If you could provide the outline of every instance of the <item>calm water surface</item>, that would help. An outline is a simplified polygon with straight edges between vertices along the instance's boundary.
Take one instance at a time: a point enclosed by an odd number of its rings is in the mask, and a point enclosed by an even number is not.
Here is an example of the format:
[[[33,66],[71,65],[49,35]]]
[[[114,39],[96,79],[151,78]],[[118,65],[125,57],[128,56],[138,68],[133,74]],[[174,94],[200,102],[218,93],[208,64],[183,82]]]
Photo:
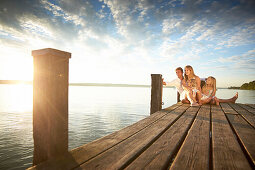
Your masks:
[[[148,116],[150,111],[150,88],[138,87],[108,87],[86,86],[70,86],[69,91],[69,149],[72,149],[123,128]],[[30,167],[32,164],[33,146],[32,129],[32,85],[0,85],[0,169],[24,169]],[[255,91],[219,89],[218,88],[216,96],[220,98],[230,98],[238,91],[239,93],[238,103],[255,103]],[[163,94],[164,108],[176,103],[176,91],[172,88],[164,88]]]

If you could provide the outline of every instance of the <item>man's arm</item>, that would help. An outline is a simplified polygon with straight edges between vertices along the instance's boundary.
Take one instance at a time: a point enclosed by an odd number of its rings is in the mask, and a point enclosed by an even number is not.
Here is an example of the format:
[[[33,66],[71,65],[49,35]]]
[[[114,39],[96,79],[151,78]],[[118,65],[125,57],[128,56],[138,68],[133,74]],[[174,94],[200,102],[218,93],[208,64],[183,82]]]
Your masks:
[[[178,82],[179,83],[177,79],[175,79],[169,82],[163,82],[164,85],[168,86],[176,86],[174,87],[178,86]],[[164,84],[164,83],[165,83],[166,84]]]

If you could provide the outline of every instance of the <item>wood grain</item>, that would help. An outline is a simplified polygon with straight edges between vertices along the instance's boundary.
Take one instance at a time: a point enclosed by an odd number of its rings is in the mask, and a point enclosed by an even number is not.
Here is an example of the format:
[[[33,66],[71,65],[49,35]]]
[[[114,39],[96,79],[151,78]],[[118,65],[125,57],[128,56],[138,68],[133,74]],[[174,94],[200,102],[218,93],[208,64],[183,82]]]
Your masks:
[[[246,170],[251,169],[251,168],[238,142],[235,137],[233,132],[220,106],[211,105],[212,123],[212,141],[213,161],[212,159],[213,165],[213,169],[225,169],[223,168],[232,169],[241,169]]]
[[[103,153],[94,158],[78,167],[78,169],[82,168],[83,169],[121,169],[127,165],[131,161],[134,159],[150,146],[155,140],[162,135],[163,132],[169,128],[175,120],[179,118],[179,116],[189,107],[183,105],[165,116],[147,128],[143,129],[145,130],[139,132],[135,135],[129,138]]]
[[[29,168],[30,170],[35,169],[59,170],[66,169],[72,169],[100,154],[104,152],[110,148],[114,146],[135,134],[154,123],[174,110],[183,105],[182,103],[178,103],[155,113],[148,117],[133,124],[113,133],[84,145],[79,147],[72,150],[68,153],[45,162],[36,166]],[[183,107],[187,109],[187,106]]]
[[[34,67],[33,94],[33,127],[34,149],[33,166],[49,159],[65,153],[68,151],[68,89],[69,59],[72,54],[65,52],[53,49],[43,49],[39,50],[33,51]]]
[[[249,106],[245,104],[237,104],[240,106],[245,109],[251,113],[253,113],[255,116],[255,109],[254,108]]]
[[[255,129],[248,124],[243,118],[242,116],[238,115],[229,115],[229,114],[227,115],[228,119],[232,125],[239,139],[244,147],[244,148],[252,161],[255,166]]]
[[[246,121],[248,121],[255,129],[255,114],[252,113],[248,111],[242,107],[238,104],[235,104],[229,103],[230,106],[246,119]]]
[[[177,149],[178,149],[187,133],[196,114],[199,108],[200,107],[190,107],[163,135],[146,150],[127,167],[126,169],[132,170],[135,169],[162,169],[167,168]]]
[[[224,109],[225,114],[239,114],[233,110],[231,106],[227,103],[220,103],[221,106],[225,108]]]
[[[150,114],[152,114],[162,109],[162,98],[163,86],[162,75],[160,74],[151,74],[151,101]]]
[[[250,107],[255,109],[255,104],[245,104],[249,106],[250,106]]]
[[[199,111],[196,117],[194,122],[191,127],[188,134],[183,143],[170,169],[195,169],[193,170],[200,169],[209,169],[209,165],[210,137],[209,135],[210,131],[210,105],[203,105]]]

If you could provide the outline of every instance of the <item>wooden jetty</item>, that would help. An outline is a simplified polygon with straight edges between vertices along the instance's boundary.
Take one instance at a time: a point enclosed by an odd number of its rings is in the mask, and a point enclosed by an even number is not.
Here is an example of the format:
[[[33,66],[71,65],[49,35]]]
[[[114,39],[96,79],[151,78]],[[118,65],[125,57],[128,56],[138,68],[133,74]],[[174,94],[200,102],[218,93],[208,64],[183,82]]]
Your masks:
[[[56,119],[56,116],[51,116],[40,121],[40,125],[44,126],[43,133],[37,128],[34,132],[34,140],[41,140],[41,138],[45,138],[43,143],[46,147],[35,145],[35,147],[46,148],[53,148],[59,144],[63,147],[56,152],[52,149],[45,149],[37,150],[37,160],[29,170],[38,169],[52,170],[87,169],[154,169],[152,170],[161,169],[210,169],[242,169],[246,170],[255,168],[255,104],[244,104],[222,103],[218,106],[214,105],[205,105],[198,107],[191,107],[187,104],[183,104],[179,102],[165,109],[161,109],[162,99],[162,84],[161,79],[157,79],[162,75],[152,75],[152,87],[151,112],[150,116],[116,132],[69,151],[66,148],[66,132],[62,133],[64,144],[64,148],[60,141],[50,140],[60,130],[56,130],[49,134],[45,134],[45,128],[48,132],[52,130],[50,123],[57,121],[64,122],[63,131],[66,131],[66,119]],[[51,114],[55,114],[62,115],[55,106]],[[41,113],[34,109],[34,116],[36,117]],[[62,124],[58,123],[54,128],[60,128]],[[40,159],[41,151],[45,156]],[[34,118],[34,126],[38,119]],[[49,123],[45,125],[43,121]],[[63,114],[66,115],[66,109]],[[46,107],[53,107],[51,105]]]

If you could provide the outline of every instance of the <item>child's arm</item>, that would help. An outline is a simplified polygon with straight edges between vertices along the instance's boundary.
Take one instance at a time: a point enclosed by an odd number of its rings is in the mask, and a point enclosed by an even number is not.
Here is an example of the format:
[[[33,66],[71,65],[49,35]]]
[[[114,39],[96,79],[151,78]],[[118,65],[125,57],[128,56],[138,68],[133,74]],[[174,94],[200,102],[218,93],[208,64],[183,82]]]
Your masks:
[[[213,91],[211,96],[215,96],[216,92],[216,89],[213,88]]]

